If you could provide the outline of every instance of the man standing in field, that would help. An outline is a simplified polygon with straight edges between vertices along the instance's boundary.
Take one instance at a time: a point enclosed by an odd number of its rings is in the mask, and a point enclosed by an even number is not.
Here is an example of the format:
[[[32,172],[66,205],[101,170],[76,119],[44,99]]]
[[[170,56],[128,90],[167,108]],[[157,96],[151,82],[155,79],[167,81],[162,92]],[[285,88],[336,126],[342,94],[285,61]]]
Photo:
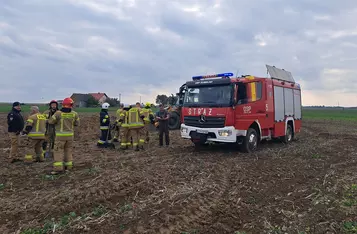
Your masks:
[[[45,133],[46,138],[42,145],[42,148],[44,152],[45,153],[47,149],[48,143],[50,143],[49,146],[48,150],[53,150],[54,146],[55,130],[53,125],[48,125],[50,124],[46,123],[46,135]],[[51,118],[56,111],[58,111],[58,103],[56,100],[52,100],[49,104],[49,109],[44,112],[43,114],[46,118],[47,120]]]
[[[116,142],[121,141],[122,137],[123,133],[122,135],[121,127],[121,123],[120,121],[122,113],[124,113],[124,104],[120,104],[120,108],[117,110],[116,115],[115,129],[114,134],[113,141]]]
[[[101,148],[107,148],[108,146],[112,148],[115,148],[114,144],[112,142],[111,135],[111,131],[110,118],[108,112],[108,111],[110,104],[108,103],[104,103],[103,102],[102,107],[100,114],[100,124],[101,136],[97,143],[97,146]]]
[[[26,123],[25,129],[22,131],[22,135],[27,135],[28,137],[31,141],[30,146],[31,146],[31,150],[34,150],[36,156],[35,161],[38,162],[43,162],[44,160],[44,156],[41,148],[42,144],[45,139],[46,123],[46,117],[40,113],[38,106],[32,106],[30,115],[27,120]],[[25,162],[28,163],[32,163],[34,160],[32,152],[28,152],[25,156]]]
[[[149,130],[150,124],[154,122],[154,118],[153,113],[151,109],[151,103],[146,103],[144,108],[141,111],[141,113],[144,117],[144,126],[141,130],[140,137],[140,144],[142,145],[149,142]]]
[[[24,127],[24,121],[23,117],[20,112],[21,112],[21,107],[19,102],[14,102],[12,106],[12,109],[7,116],[8,131],[11,142],[11,145],[10,154],[8,158],[9,162],[12,163],[22,161],[19,156],[18,154],[18,150],[20,142],[20,134]]]
[[[159,146],[162,147],[163,145],[163,134],[165,134],[165,140],[166,146],[169,146],[169,132],[168,123],[170,115],[169,114],[167,110],[165,110],[163,104],[160,104],[159,106],[160,110],[156,113],[156,120],[158,121],[159,125]]]
[[[54,156],[53,169],[51,174],[58,174],[64,172],[64,170],[68,170],[72,169],[73,165],[73,155],[72,155],[74,136],[74,126],[79,126],[80,122],[79,118],[78,113],[72,110],[74,102],[71,98],[65,98],[63,101],[61,110],[57,111],[48,121],[49,124],[55,124],[55,136]]]

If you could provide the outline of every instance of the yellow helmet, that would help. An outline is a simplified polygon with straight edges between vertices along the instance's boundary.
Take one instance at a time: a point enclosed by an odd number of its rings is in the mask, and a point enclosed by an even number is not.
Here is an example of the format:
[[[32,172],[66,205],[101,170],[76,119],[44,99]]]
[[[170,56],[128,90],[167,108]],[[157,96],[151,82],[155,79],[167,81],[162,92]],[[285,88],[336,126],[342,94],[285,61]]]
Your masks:
[[[146,104],[145,102],[145,107],[151,107],[151,103],[147,102]]]

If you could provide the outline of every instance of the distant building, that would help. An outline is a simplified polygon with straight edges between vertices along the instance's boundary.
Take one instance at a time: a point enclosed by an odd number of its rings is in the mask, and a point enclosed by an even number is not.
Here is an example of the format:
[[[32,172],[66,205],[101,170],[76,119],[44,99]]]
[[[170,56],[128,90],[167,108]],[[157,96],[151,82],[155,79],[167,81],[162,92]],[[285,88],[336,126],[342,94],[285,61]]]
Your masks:
[[[109,97],[104,93],[97,92],[99,93],[89,93],[89,95],[90,95],[96,100],[97,100],[100,105],[104,103]]]
[[[73,93],[71,96],[72,100],[73,99],[75,106],[76,107],[87,107],[87,102],[90,96],[89,94]]]

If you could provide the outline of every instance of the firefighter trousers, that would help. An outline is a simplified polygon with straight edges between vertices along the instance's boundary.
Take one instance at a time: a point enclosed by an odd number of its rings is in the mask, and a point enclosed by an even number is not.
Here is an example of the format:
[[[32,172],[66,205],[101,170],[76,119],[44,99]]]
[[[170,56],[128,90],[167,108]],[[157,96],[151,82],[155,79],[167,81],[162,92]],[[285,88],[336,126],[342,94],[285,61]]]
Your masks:
[[[127,127],[121,127],[122,136],[121,138],[121,142],[120,144],[122,149],[124,149],[129,148],[127,147],[131,145],[130,141],[129,130],[129,128]]]
[[[113,140],[116,140],[121,141],[122,137],[123,130],[122,132],[121,126],[116,126],[115,129],[114,133]]]
[[[112,143],[112,138],[110,129],[104,129],[106,130],[101,130],[101,135],[99,140],[98,141],[98,145],[107,145]]]
[[[141,128],[129,128],[129,137],[133,138],[132,139],[132,143],[134,148],[137,148],[139,145],[140,136],[140,132]]]
[[[73,139],[68,140],[56,139],[55,142],[54,150],[53,155],[54,160],[53,165],[53,171],[59,172],[64,170],[64,168],[68,169],[72,169],[73,165],[73,157],[72,153],[73,149]]]
[[[140,129],[140,144],[148,143],[150,139],[149,138],[149,129],[150,123],[145,123],[144,127]]]
[[[29,139],[29,148],[31,149],[27,149],[27,151],[25,155],[25,162],[30,163],[34,161],[34,152],[35,154],[35,161],[42,162],[44,161],[44,157],[42,149],[42,145],[44,141],[44,139]]]

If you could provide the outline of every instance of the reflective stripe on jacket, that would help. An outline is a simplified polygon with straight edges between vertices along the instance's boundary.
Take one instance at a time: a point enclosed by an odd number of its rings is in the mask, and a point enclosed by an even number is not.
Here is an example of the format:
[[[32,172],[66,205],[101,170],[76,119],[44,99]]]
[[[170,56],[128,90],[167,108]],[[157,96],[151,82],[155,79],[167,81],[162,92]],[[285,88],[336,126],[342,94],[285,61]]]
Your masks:
[[[30,132],[26,135],[29,135],[27,136],[33,139],[43,139],[45,138],[46,124],[46,117],[42,114],[34,114],[30,116],[29,117],[26,122],[26,127],[30,126],[31,128]]]
[[[152,110],[148,108],[144,108],[143,110],[142,108],[141,115],[144,115],[145,116],[144,121],[146,123],[150,123],[151,121],[149,117],[151,116],[149,115],[153,115],[153,114]]]
[[[139,128],[144,126],[144,124],[142,120],[140,118],[140,112],[138,108],[133,107],[128,111],[126,113],[125,117],[127,121],[127,124],[122,124],[123,127],[126,126],[130,128]]]
[[[59,111],[58,111],[48,120],[49,124],[55,124],[56,128],[56,138],[62,139],[66,140],[73,139],[74,133],[74,126],[79,126],[79,122],[80,120],[78,115],[77,112],[73,111],[67,108],[63,108]]]
[[[110,121],[110,119],[107,111],[106,110],[102,110],[100,113],[100,130],[105,130],[109,129]]]

